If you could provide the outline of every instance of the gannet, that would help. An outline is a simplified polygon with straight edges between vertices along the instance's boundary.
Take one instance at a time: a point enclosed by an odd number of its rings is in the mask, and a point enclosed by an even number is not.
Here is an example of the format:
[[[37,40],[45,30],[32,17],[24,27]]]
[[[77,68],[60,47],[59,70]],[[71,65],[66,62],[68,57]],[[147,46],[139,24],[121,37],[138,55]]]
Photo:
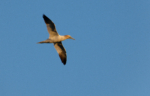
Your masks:
[[[67,39],[71,39],[76,40],[69,35],[66,35],[62,36],[57,33],[55,25],[47,16],[43,14],[43,17],[46,24],[49,35],[49,38],[48,39],[44,41],[38,42],[38,44],[45,43],[53,43],[56,50],[59,55],[60,58],[63,64],[65,65],[67,60],[67,57],[65,48],[63,46],[61,41],[63,41]]]

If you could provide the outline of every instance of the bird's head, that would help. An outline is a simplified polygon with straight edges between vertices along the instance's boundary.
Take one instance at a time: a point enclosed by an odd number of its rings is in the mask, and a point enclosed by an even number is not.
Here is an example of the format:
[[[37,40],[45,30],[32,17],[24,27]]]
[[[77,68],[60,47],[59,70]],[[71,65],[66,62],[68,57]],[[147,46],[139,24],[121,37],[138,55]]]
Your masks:
[[[70,39],[76,40],[73,38],[69,35],[65,35],[65,38]]]

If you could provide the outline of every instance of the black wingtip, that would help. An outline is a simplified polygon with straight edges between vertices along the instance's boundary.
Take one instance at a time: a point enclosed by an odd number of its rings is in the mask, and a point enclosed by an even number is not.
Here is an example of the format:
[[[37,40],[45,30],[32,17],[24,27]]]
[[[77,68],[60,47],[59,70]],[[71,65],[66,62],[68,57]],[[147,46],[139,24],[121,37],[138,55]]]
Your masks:
[[[66,63],[64,63],[62,64],[66,65]]]
[[[66,60],[62,60],[62,62],[65,66],[66,64]]]
[[[44,14],[43,13],[43,18],[46,24],[53,24],[52,28],[53,26],[54,28],[54,23]]]
[[[43,18],[48,17],[44,14],[43,14]]]
[[[44,14],[43,13],[43,17],[45,21],[48,21],[50,19]]]
[[[63,64],[66,65],[67,57],[66,58],[66,53],[60,53],[59,56]]]

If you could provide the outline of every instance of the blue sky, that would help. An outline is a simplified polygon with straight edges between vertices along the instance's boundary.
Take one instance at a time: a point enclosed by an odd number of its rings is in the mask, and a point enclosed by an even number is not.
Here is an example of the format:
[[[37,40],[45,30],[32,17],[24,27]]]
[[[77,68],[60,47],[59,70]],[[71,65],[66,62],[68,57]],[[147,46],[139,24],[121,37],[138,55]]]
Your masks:
[[[67,0],[16,0],[1,0],[0,7],[0,33],[1,31],[0,40],[0,96],[150,96],[150,30],[150,14],[149,10],[150,0],[123,0],[125,1],[117,0],[73,0],[75,1]],[[70,35],[77,40],[66,40],[62,42],[67,52],[67,64],[64,66],[61,62],[59,56],[54,48],[53,44],[35,44],[38,42],[47,39],[49,35],[47,31],[46,26],[42,17],[43,13],[55,23],[58,33],[61,35]]]

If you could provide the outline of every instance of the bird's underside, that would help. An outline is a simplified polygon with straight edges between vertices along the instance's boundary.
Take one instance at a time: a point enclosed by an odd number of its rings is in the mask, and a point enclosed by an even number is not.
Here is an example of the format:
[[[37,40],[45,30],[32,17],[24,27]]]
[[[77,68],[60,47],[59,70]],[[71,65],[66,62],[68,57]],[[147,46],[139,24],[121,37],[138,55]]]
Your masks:
[[[46,43],[53,43],[56,50],[59,55],[60,58],[63,64],[65,65],[67,60],[67,56],[65,48],[63,46],[61,41],[63,41],[67,39],[71,39],[76,40],[69,35],[66,35],[62,36],[58,34],[54,23],[46,16],[43,14],[43,18],[46,24],[49,35],[49,39],[48,39],[44,41],[38,42],[39,44]]]
[[[56,50],[59,55],[60,58],[63,64],[65,65],[67,60],[67,56],[66,51],[62,44],[61,40],[59,40],[60,35],[57,33],[55,25],[49,18],[44,15],[43,16],[44,20],[46,24],[49,35],[49,39],[48,39],[44,41],[38,42],[39,44],[46,43],[53,43]],[[53,39],[50,39],[51,38]]]

